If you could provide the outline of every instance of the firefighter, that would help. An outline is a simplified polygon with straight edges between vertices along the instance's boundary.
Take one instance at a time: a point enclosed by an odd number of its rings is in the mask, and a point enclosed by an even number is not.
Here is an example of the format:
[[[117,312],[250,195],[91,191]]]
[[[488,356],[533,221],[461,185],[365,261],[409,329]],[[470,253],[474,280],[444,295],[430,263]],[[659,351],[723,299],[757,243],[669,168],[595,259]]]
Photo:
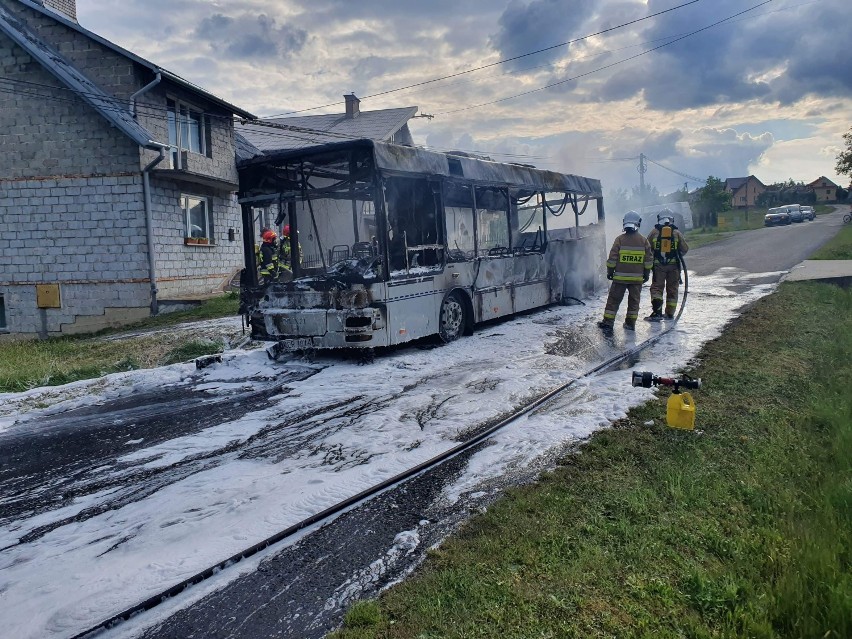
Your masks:
[[[664,208],[657,216],[658,222],[649,234],[648,239],[651,245],[654,257],[652,282],[650,288],[652,308],[652,314],[645,319],[651,321],[660,321],[664,317],[669,320],[674,318],[678,300],[681,267],[680,256],[688,251],[688,246],[683,235],[674,223],[674,217],[671,211]],[[665,309],[663,309],[663,292],[665,288]]]
[[[648,281],[653,264],[653,258],[649,241],[638,231],[642,220],[636,211],[628,211],[623,218],[624,233],[618,236],[613,243],[606,265],[607,269],[607,279],[612,281],[602,321],[598,324],[600,328],[607,330],[612,329],[617,312],[625,293],[629,294],[624,328],[635,331],[635,324],[638,317],[642,284]]]
[[[255,244],[254,248],[255,250],[255,263],[259,271],[262,260],[261,248],[262,244]],[[265,234],[272,230],[268,227],[262,227],[260,233],[261,243]]]
[[[288,269],[291,269],[291,250],[290,227],[288,223],[282,227],[282,233],[280,243],[280,262],[282,266]]]
[[[282,226],[282,232],[279,250],[279,261],[282,269],[292,274],[292,258],[291,233],[289,224]],[[302,248],[300,243],[298,244],[300,266],[303,262],[302,255]]]
[[[259,272],[265,283],[277,279],[279,268],[279,250],[276,233],[269,229],[265,229],[262,234],[262,243],[259,249]]]

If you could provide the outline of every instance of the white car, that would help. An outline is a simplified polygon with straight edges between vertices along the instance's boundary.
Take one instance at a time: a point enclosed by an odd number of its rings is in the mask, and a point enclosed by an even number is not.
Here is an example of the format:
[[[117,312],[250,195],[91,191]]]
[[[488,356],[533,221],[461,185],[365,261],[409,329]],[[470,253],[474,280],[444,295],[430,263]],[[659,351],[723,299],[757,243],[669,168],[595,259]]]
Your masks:
[[[813,207],[809,206],[801,206],[802,215],[804,220],[811,220],[811,221],[815,219],[815,211]]]

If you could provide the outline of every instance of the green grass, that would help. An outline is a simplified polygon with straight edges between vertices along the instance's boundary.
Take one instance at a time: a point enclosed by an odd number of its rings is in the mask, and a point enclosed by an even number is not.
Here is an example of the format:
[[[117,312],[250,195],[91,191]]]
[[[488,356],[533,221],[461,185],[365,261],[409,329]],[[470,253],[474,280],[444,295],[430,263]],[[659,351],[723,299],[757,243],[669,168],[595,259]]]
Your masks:
[[[93,335],[81,335],[38,340],[4,341],[0,350],[0,392],[18,392],[39,386],[59,385],[74,381],[94,378],[110,373],[152,367],[190,360],[198,356],[222,352],[223,344],[200,339],[190,331],[145,333],[145,331],[165,328],[183,322],[237,315],[238,301],[236,295],[228,294],[203,303],[195,309],[157,316],[120,329],[108,329]]]
[[[852,224],[846,224],[840,229],[838,233],[814,254],[810,259],[821,260],[847,260],[852,259]]]
[[[105,329],[97,333],[97,335],[105,335],[124,332],[131,330],[137,330],[154,329],[166,327],[189,321],[197,321],[238,315],[239,297],[238,293],[231,291],[205,301],[194,308],[186,310],[167,313],[147,318],[138,322],[118,328]]]
[[[717,226],[713,228],[696,228],[686,233],[686,238],[690,248],[696,248],[731,237],[734,233],[745,230],[749,230],[763,227],[764,216],[767,209],[752,208],[747,211],[743,210],[732,210],[718,214]]]
[[[613,428],[595,434],[581,450],[533,486],[516,489],[432,552],[413,578],[387,591],[379,600],[355,605],[335,639],[395,638],[668,637],[840,638],[852,636],[852,471],[852,292],[824,284],[788,283],[753,306],[720,337],[704,346],[692,375],[703,377],[704,389],[695,392],[699,433],[665,428],[665,394],[630,413]]]

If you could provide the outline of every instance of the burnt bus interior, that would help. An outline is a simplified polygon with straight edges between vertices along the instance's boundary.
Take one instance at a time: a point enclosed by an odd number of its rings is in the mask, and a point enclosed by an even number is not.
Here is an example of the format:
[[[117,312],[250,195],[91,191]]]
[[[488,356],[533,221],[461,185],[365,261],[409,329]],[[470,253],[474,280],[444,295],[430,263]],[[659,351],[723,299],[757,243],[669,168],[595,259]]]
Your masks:
[[[531,183],[530,174],[546,174],[527,167],[489,162],[484,175],[465,177],[460,159],[411,148],[379,144],[364,140],[264,156],[240,164],[240,200],[243,212],[245,262],[242,289],[253,289],[255,300],[267,286],[285,286],[290,279],[321,289],[323,284],[386,281],[442,269],[446,263],[470,261],[480,258],[544,253],[549,237],[571,235],[570,228],[550,232],[547,225],[567,212],[577,228],[590,201],[598,200],[597,220],[604,216],[599,194],[577,176],[548,175],[579,180],[571,191],[559,184],[520,188],[505,186],[514,180]],[[291,267],[277,282],[259,282],[255,260],[256,237],[253,210],[264,208],[273,213],[277,229],[289,224]],[[381,150],[383,166],[377,167],[377,155]]]

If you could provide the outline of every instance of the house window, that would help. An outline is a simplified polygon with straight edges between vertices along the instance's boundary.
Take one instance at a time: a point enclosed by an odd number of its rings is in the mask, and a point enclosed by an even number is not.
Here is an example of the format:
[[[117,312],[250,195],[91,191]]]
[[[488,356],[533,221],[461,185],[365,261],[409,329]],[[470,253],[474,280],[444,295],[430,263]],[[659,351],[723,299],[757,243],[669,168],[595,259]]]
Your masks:
[[[213,243],[213,222],[208,199],[204,197],[185,194],[181,194],[181,208],[184,214],[185,234],[185,238],[196,239],[203,239],[207,241],[202,243]]]
[[[741,203],[745,203],[746,202],[746,198],[745,196],[741,196],[740,199]]]
[[[186,151],[201,154],[207,154],[207,137],[209,122],[201,111],[181,102],[169,99],[167,103],[169,138],[169,143],[171,147],[171,160],[173,168],[184,168],[181,164],[181,152]]]
[[[5,300],[3,295],[0,295],[0,331],[4,331],[7,327],[6,313],[5,304]]]

